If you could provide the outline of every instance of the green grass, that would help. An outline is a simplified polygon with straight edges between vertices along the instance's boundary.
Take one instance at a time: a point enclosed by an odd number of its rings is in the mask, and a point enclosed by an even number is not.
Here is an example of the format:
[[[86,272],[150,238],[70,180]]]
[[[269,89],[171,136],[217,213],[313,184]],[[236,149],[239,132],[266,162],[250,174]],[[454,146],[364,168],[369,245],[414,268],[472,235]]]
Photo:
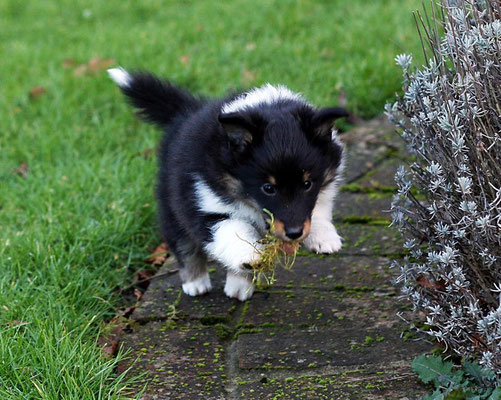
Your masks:
[[[267,82],[282,83],[304,93],[314,104],[335,105],[341,90],[345,93],[349,108],[367,118],[380,112],[386,99],[391,98],[400,85],[400,74],[393,61],[395,54],[405,51],[420,52],[410,11],[419,7],[419,0],[287,1],[245,0],[225,1],[174,1],[144,0],[138,1],[0,0],[0,399],[113,399],[126,397],[127,385],[114,374],[115,361],[103,358],[95,341],[104,322],[112,316],[119,301],[114,289],[130,283],[133,270],[141,267],[144,259],[159,240],[156,233],[152,190],[154,183],[155,159],[146,159],[139,154],[155,145],[160,135],[151,128],[137,122],[104,71],[94,76],[75,76],[72,69],[63,68],[64,58],[83,64],[94,56],[111,57],[124,67],[144,68],[172,78],[191,89],[216,95],[237,87],[247,87]],[[11,172],[23,161],[30,167],[25,179]],[[39,99],[30,99],[27,92],[37,85],[47,90]]]

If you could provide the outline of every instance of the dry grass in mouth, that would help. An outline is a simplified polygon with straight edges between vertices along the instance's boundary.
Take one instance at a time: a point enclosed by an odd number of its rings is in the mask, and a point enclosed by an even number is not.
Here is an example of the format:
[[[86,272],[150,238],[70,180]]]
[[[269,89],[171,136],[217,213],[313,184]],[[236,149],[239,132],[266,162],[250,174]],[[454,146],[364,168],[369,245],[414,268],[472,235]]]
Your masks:
[[[295,241],[289,242],[285,242],[274,235],[274,218],[272,213],[268,210],[264,208],[264,212],[270,216],[268,223],[270,228],[266,233],[264,237],[255,243],[250,243],[262,257],[256,262],[250,264],[253,274],[253,278],[252,282],[257,285],[263,284],[267,286],[272,285],[275,281],[275,272],[278,265],[289,271],[294,265],[299,247],[299,242]]]

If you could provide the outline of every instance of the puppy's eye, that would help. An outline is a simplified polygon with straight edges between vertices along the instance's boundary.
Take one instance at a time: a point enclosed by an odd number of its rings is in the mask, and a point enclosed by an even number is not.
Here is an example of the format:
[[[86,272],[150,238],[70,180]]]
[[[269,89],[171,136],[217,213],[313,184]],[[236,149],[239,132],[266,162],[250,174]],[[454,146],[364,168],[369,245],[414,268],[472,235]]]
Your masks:
[[[309,191],[310,190],[312,186],[312,182],[309,180],[307,180],[303,182],[303,188],[305,191]]]
[[[276,190],[275,186],[269,183],[266,183],[262,185],[261,189],[266,195],[271,196],[275,195],[276,191]]]

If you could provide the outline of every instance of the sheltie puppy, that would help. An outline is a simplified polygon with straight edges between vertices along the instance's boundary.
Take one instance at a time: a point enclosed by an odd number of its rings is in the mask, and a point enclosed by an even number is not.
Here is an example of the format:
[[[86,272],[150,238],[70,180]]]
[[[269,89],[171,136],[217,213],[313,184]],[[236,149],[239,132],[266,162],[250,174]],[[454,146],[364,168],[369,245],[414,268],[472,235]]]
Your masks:
[[[265,234],[269,217],[263,210],[269,210],[273,216],[274,224],[273,234],[284,241],[301,241],[308,250],[320,253],[332,253],[341,249],[341,240],[332,222],[333,203],[339,181],[343,163],[343,149],[333,129],[334,120],[349,115],[340,107],[316,108],[298,94],[283,86],[266,85],[220,99],[208,99],[193,95],[185,90],[145,72],[129,73],[120,67],[107,71],[142,119],[155,124],[165,132],[159,150],[159,171],[156,191],[161,232],[165,241],[176,257],[179,264],[183,291],[190,296],[200,295],[212,290],[207,263],[212,260],[227,269],[225,295],[244,301],[252,296],[254,289],[249,265],[259,259],[259,241]]]

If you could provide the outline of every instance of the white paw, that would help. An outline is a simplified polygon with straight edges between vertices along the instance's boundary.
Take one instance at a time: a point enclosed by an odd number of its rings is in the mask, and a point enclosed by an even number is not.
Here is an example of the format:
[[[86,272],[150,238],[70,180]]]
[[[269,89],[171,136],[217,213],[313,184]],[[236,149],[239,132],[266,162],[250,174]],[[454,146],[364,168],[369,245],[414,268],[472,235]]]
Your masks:
[[[209,275],[210,274],[206,273],[191,281],[187,282],[182,285],[182,288],[185,293],[190,296],[195,296],[204,294],[210,291],[212,288]]]
[[[240,300],[240,301],[244,301],[252,297],[255,287],[251,280],[244,276],[235,274],[229,271],[227,274],[226,282],[224,290],[226,295],[231,298],[236,298]]]
[[[305,239],[304,244],[308,249],[317,253],[333,253],[339,251],[342,246],[342,240],[333,224],[327,220],[313,220],[309,236]]]

